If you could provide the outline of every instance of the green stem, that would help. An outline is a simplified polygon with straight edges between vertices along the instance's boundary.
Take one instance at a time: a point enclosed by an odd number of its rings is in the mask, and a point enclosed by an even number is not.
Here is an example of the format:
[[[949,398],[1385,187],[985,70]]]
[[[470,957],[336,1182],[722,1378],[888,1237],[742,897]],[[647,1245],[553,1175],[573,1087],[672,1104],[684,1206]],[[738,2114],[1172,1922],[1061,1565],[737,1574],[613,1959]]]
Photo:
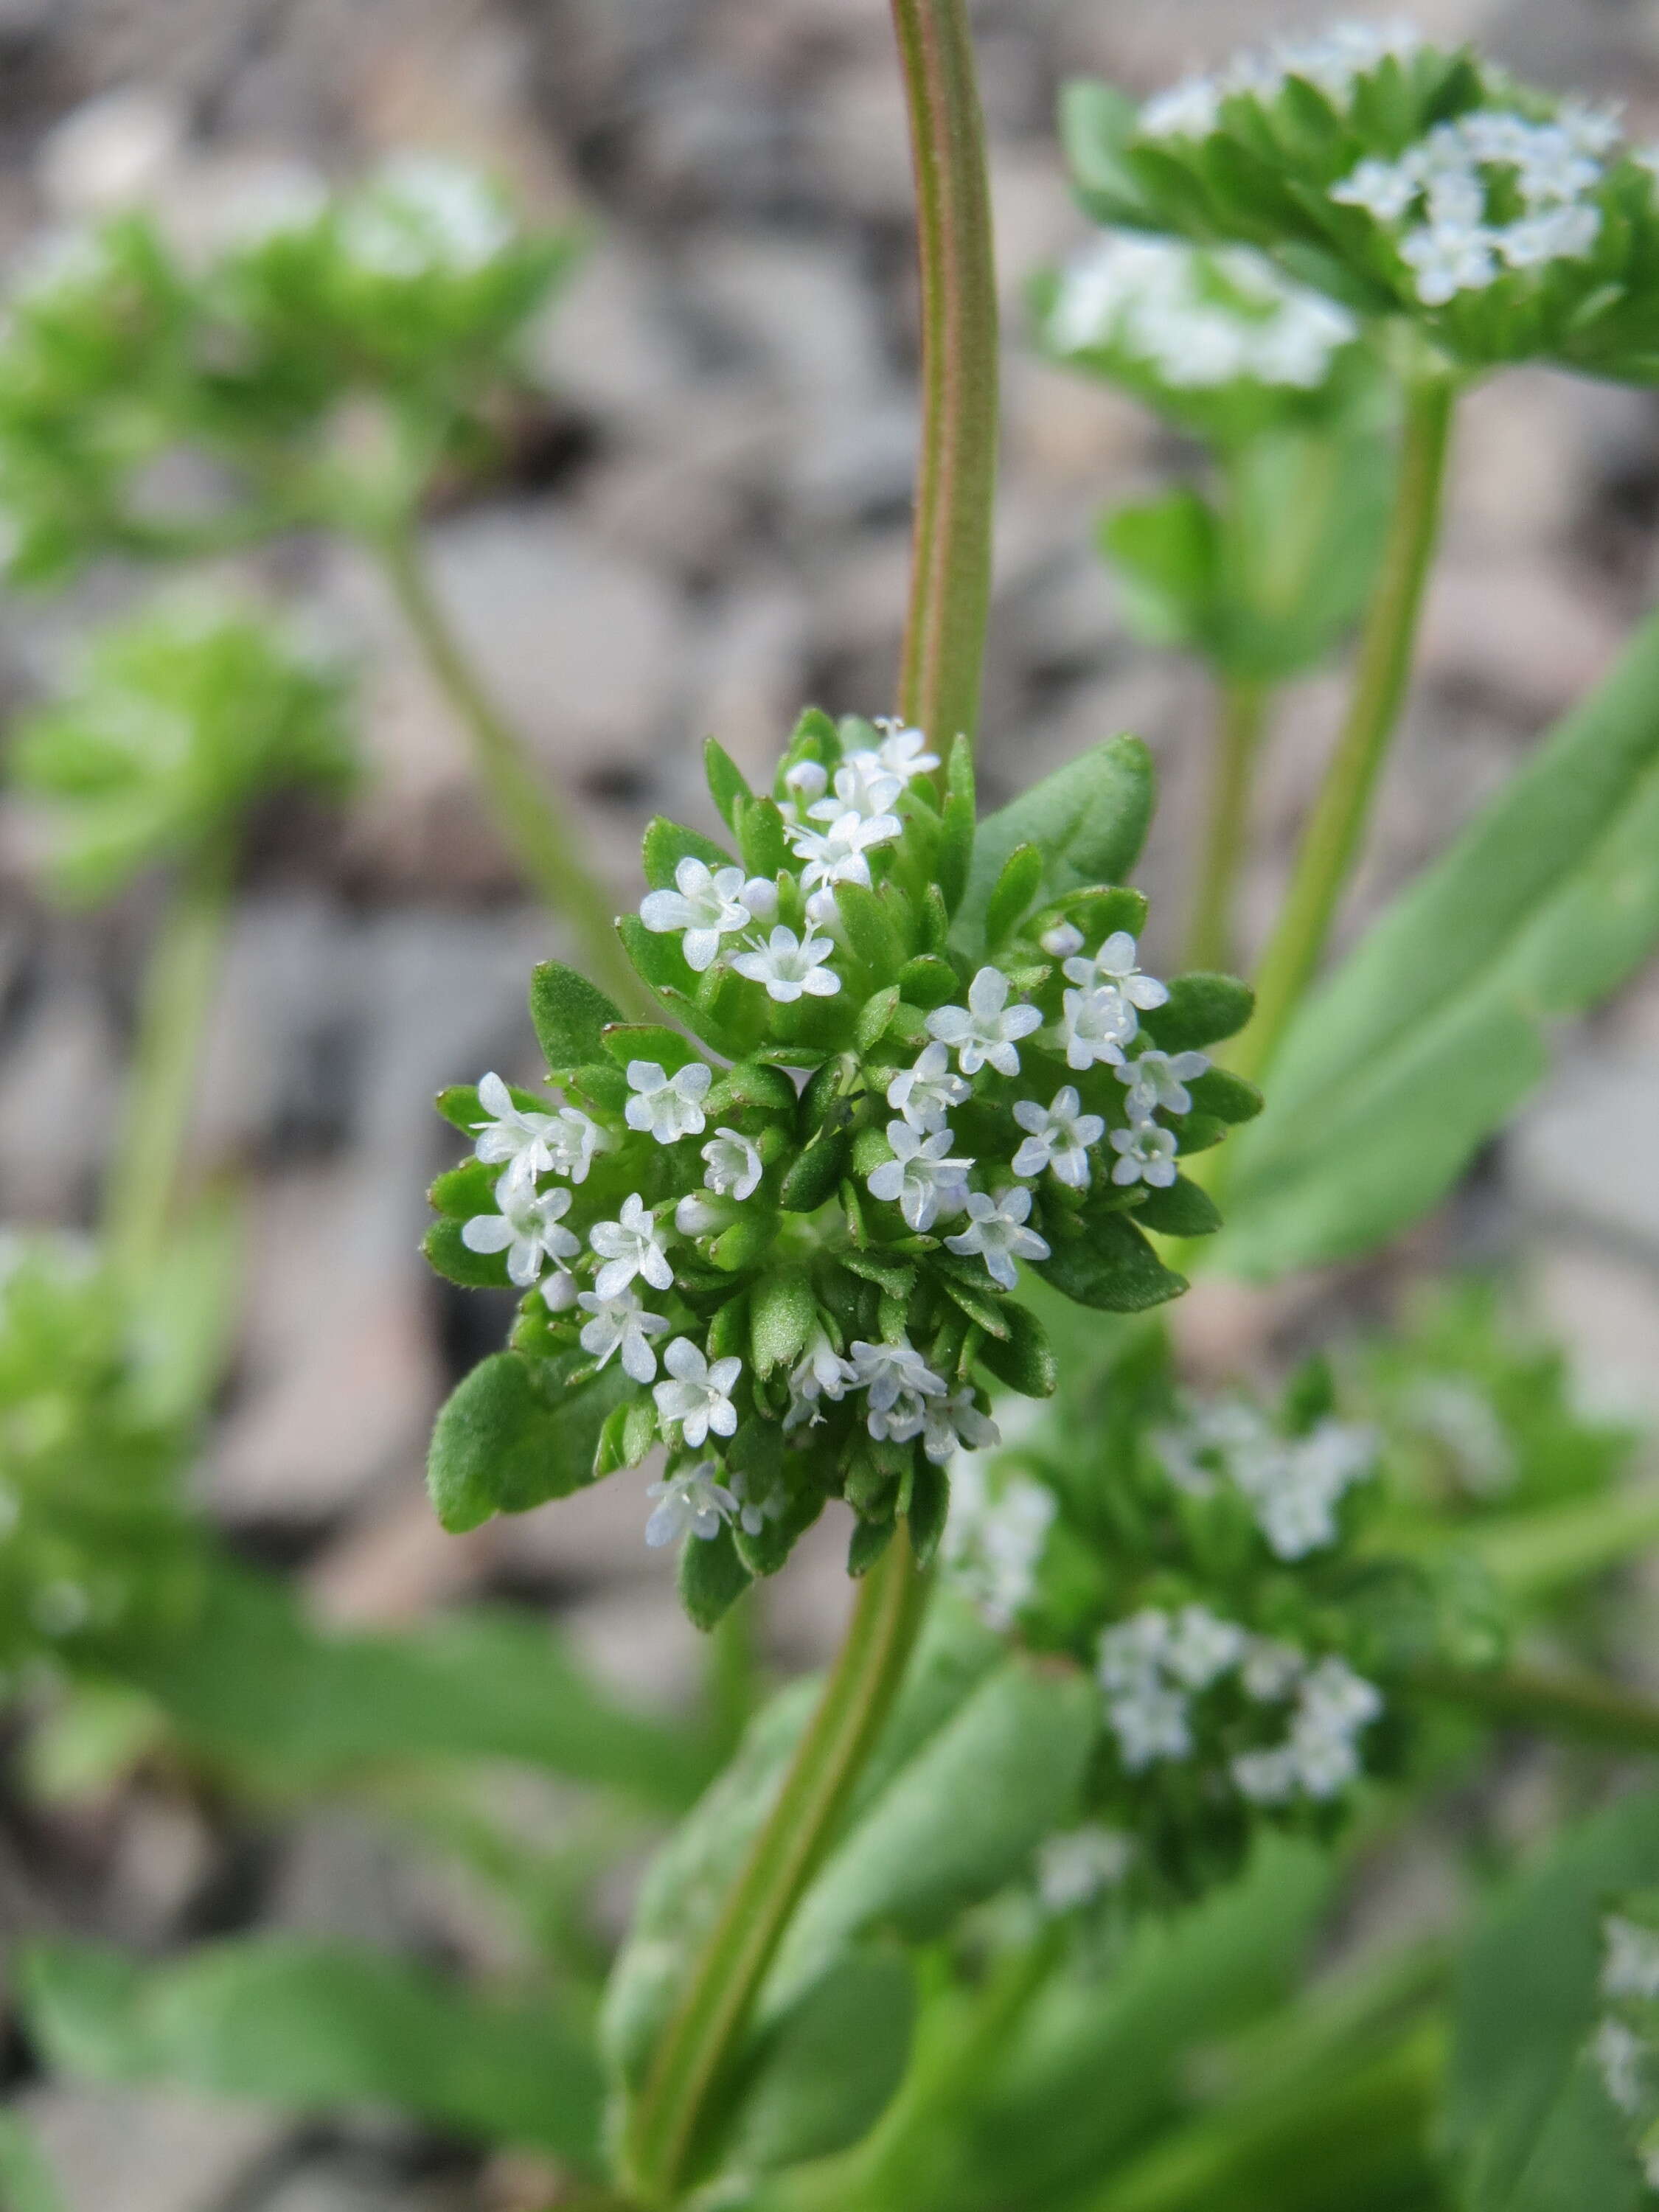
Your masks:
[[[921,276],[923,424],[916,489],[912,580],[899,690],[900,711],[945,750],[952,738],[975,734],[990,591],[998,428],[998,318],[984,135],[966,8],[963,0],[891,0],[908,106],[917,199]]]
[[[624,1006],[642,1007],[643,994],[616,933],[613,905],[605,888],[578,856],[576,842],[518,736],[482,682],[434,592],[412,526],[398,526],[373,541],[396,601],[435,680],[471,740],[475,763],[501,836],[549,908],[571,923],[595,976]]]
[[[759,1662],[757,1647],[758,1595],[752,1588],[727,1609],[708,1638],[705,1686],[713,1756],[722,1765],[732,1755],[758,1702]]]
[[[819,1863],[890,1706],[921,1616],[926,1587],[902,1523],[882,1559],[870,1570],[859,1591],[848,1634],[769,1817],[760,1830],[656,2053],[649,2075],[629,2118],[623,2151],[628,2185],[647,2206],[674,2204],[694,2177],[700,2125],[712,2093],[730,2063],[761,1984],[799,1900]]]
[[[1439,526],[1455,383],[1443,373],[1425,373],[1408,386],[1398,485],[1377,584],[1364,624],[1347,715],[1301,842],[1280,914],[1255,978],[1256,1012],[1229,1062],[1253,1081],[1266,1072],[1316,969],[1361,837],[1382,765],[1396,725],[1407,687],[1422,599]]]
[[[1463,1669],[1425,1663],[1413,1668],[1407,1680],[1420,1695],[1468,1708],[1494,1722],[1516,1723],[1542,1733],[1581,1739],[1638,1753],[1659,1754],[1659,1704],[1591,1676],[1556,1674],[1520,1667],[1491,1670]]]
[[[188,1139],[204,1033],[220,971],[234,859],[234,839],[221,832],[183,862],[143,979],[120,1137],[108,1170],[102,1209],[106,1256],[113,1272],[126,1285],[141,1285],[164,1243]]]
[[[1248,846],[1247,812],[1253,767],[1264,726],[1267,690],[1261,681],[1225,674],[1219,677],[1218,714],[1206,827],[1183,968],[1212,972],[1227,967],[1232,936],[1233,910],[1238,871]]]

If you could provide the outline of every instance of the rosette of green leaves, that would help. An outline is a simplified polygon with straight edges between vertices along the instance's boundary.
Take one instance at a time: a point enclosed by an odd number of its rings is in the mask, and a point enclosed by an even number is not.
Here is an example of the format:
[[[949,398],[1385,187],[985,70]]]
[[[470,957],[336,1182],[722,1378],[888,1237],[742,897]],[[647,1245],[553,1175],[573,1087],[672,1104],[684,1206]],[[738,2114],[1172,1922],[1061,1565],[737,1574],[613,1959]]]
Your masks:
[[[1659,213],[1646,156],[1621,148],[1611,118],[1512,80],[1469,50],[1441,51],[1399,28],[1372,33],[1340,25],[1328,33],[1238,58],[1211,77],[1192,80],[1141,107],[1102,83],[1075,84],[1066,97],[1065,131],[1085,203],[1103,220],[1212,241],[1249,242],[1363,316],[1409,318],[1455,367],[1470,372],[1536,358],[1624,381],[1651,382],[1659,366]],[[1470,151],[1496,118],[1544,131],[1565,163],[1534,194],[1522,166]],[[1430,180],[1451,167],[1463,181],[1434,202]]]
[[[1206,247],[1144,233],[1108,228],[1066,268],[1039,279],[1033,301],[1044,347],[1055,361],[1129,393],[1204,448],[1208,477],[1103,514],[1099,549],[1119,578],[1129,620],[1151,642],[1195,651],[1223,675],[1247,684],[1279,681],[1315,663],[1331,649],[1361,610],[1376,570],[1391,489],[1394,392],[1365,325],[1346,307],[1284,276],[1266,256],[1248,246]]]
[[[186,1430],[176,1408],[166,1405],[133,1356],[121,1303],[86,1250],[42,1238],[8,1242],[0,1267],[0,1668],[41,1658],[88,1657],[107,1643],[143,1639],[179,1631],[199,1600],[203,1563],[198,1536],[180,1510],[174,1486]]]
[[[266,617],[205,602],[155,609],[106,631],[92,641],[79,674],[60,699],[23,717],[11,750],[11,775],[18,787],[42,802],[49,822],[53,872],[64,896],[80,902],[103,899],[143,869],[200,850],[232,832],[259,800],[286,788],[337,793],[350,783],[354,759],[343,672],[303,651]]]
[[[957,1401],[996,1383],[1036,1396],[1054,1389],[1054,1359],[1037,1316],[976,1257],[949,1249],[960,1214],[919,1230],[869,1183],[890,1157],[889,1086],[929,1044],[931,1014],[963,1001],[976,973],[994,964],[1038,1024],[1022,1034],[1017,1076],[981,1068],[950,1116],[955,1141],[988,1198],[1018,1182],[1010,1164],[1024,1135],[1012,1107],[1072,1085],[1109,1133],[1127,1127],[1127,1089],[1109,1065],[1068,1067],[1061,1020],[1067,981],[1042,939],[1064,927],[1089,951],[1145,920],[1140,895],[1113,886],[1133,865],[1151,815],[1151,763],[1138,740],[1100,744],[976,828],[970,757],[958,742],[942,781],[912,776],[896,803],[901,831],[870,855],[871,881],[835,887],[834,993],[780,1003],[724,956],[694,973],[678,938],[625,916],[621,938],[662,1013],[660,1024],[631,1024],[584,978],[556,965],[536,972],[531,1009],[551,1079],[602,1135],[561,1223],[579,1244],[637,1195],[672,1257],[673,1287],[647,1300],[665,1324],[658,1344],[689,1336],[710,1361],[738,1360],[735,1434],[707,1448],[755,1510],[684,1545],[681,1589],[694,1619],[711,1621],[754,1575],[773,1572],[830,1498],[844,1498],[857,1516],[848,1565],[860,1573],[881,1553],[902,1515],[924,1559],[944,1528],[949,1486],[920,1437],[882,1437],[860,1387],[802,1405],[798,1370],[817,1345],[846,1361],[855,1346],[908,1348]],[[574,1284],[562,1311],[528,1290],[511,1346],[465,1378],[438,1419],[429,1470],[440,1517],[456,1528],[568,1493],[670,1444],[672,1469],[696,1462],[642,1385],[582,1349]],[[1047,1248],[1035,1271],[1078,1304],[1104,1311],[1141,1310],[1184,1289],[1145,1234],[1204,1235],[1219,1218],[1205,1194],[1179,1174],[1164,1188],[1115,1182],[1104,1131],[1081,1188],[1033,1176],[1027,1225]],[[717,745],[708,748],[709,784],[732,843],[659,819],[646,832],[644,874],[666,891],[687,860],[775,887],[776,927],[806,933],[805,895],[785,813],[803,766],[821,781],[881,742],[871,725],[808,713],[769,792],[756,793]],[[754,1148],[757,1187],[691,1234],[675,1228],[681,1201],[707,1201],[700,1133],[667,1143],[626,1125],[630,1065],[672,1073],[698,1061],[711,1071],[702,1113],[708,1137],[726,1127]],[[500,1169],[475,1160],[438,1180],[428,1254],[440,1271],[468,1285],[505,1285],[504,1259],[468,1248],[467,1222],[495,1208]],[[1179,1054],[1232,1033],[1249,1016],[1249,993],[1231,978],[1191,975],[1141,1016],[1139,1042]],[[1260,1105],[1249,1085],[1212,1070],[1190,1082],[1188,1109],[1167,1121],[1183,1158],[1214,1143]],[[487,1121],[473,1088],[445,1092],[440,1111],[470,1136]],[[593,1263],[586,1250],[568,1262],[585,1286]],[[520,1093],[520,1109],[547,1112],[547,1097]]]

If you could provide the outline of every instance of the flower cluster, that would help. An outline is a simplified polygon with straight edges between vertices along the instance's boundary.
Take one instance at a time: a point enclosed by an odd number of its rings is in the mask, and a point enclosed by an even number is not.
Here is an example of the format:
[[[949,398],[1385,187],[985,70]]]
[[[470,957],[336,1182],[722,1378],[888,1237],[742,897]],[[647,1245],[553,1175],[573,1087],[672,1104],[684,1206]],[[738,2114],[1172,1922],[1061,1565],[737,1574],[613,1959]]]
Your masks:
[[[1606,1915],[1601,1923],[1601,1960],[1597,1990],[1602,2010],[1591,2041],[1591,2055],[1610,2102],[1632,2130],[1643,2176],[1650,2190],[1659,2191],[1659,1927],[1655,1924],[1655,1899],[1650,1893],[1624,1899],[1622,1910]]]
[[[1291,1562],[1335,1545],[1340,1536],[1339,1508],[1350,1487],[1376,1473],[1379,1440],[1370,1429],[1324,1418],[1300,1435],[1284,1436],[1255,1404],[1236,1395],[1192,1406],[1184,1422],[1153,1431],[1150,1440],[1172,1483],[1189,1495],[1207,1496],[1219,1480],[1231,1483],[1248,1502],[1263,1538],[1276,1559]]]
[[[1321,294],[1287,278],[1262,254],[1243,246],[1208,250],[1171,239],[1109,230],[1078,255],[1060,277],[1048,310],[1044,332],[1060,355],[1098,356],[1131,383],[1143,377],[1176,395],[1250,382],[1308,393],[1328,382],[1340,356],[1358,338],[1359,326],[1352,313]]]
[[[688,1534],[683,1583],[694,1616],[711,1618],[750,1574],[769,1571],[832,1496],[854,1509],[854,1568],[877,1556],[902,1515],[925,1553],[944,1527],[948,1462],[997,1441],[980,1373],[1030,1394],[1052,1388],[1053,1360],[1036,1321],[1016,1297],[1023,1264],[1086,1305],[1137,1309],[1182,1288],[1141,1231],[1196,1234],[1215,1226],[1214,1209],[1178,1166],[1258,1103],[1200,1049],[1243,1020],[1249,994],[1219,976],[1163,982],[1140,967],[1139,895],[1092,884],[1019,836],[1019,806],[975,832],[966,749],[955,748],[940,794],[940,758],[916,729],[806,715],[767,793],[756,795],[716,746],[709,781],[738,851],[660,820],[645,837],[646,896],[619,931],[665,1020],[631,1024],[569,969],[538,970],[532,1009],[561,1098],[514,1089],[495,1074],[440,1103],[472,1141],[473,1160],[434,1186],[434,1263],[465,1283],[508,1282],[523,1294],[514,1384],[489,1363],[462,1386],[434,1438],[434,1488],[447,1519],[476,1513],[483,1403],[519,1425],[530,1393],[554,1430],[541,1497],[667,1448],[648,1537]],[[1145,821],[1144,756],[1120,739],[1063,771],[1085,808],[1096,793],[1097,847],[1131,855]]]
[[[1419,320],[1454,368],[1474,369],[1524,358],[1547,357],[1603,375],[1648,383],[1659,340],[1659,210],[1650,153],[1623,145],[1616,118],[1586,103],[1517,83],[1471,52],[1437,50],[1405,24],[1340,24],[1314,38],[1284,40],[1152,99],[1135,113],[1103,90],[1073,105],[1074,147],[1090,206],[1104,220],[1187,235],[1212,250],[1219,240],[1261,248],[1351,311],[1362,303]]]

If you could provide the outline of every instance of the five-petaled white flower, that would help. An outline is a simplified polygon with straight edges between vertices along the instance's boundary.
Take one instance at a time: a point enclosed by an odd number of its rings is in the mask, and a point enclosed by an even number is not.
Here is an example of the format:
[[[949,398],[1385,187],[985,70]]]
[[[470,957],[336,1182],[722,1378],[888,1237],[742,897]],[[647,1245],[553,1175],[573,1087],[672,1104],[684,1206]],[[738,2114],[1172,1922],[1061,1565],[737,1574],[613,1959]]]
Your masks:
[[[743,1369],[740,1357],[732,1354],[709,1363],[702,1349],[690,1337],[677,1337],[664,1352],[663,1363],[670,1379],[657,1383],[653,1393],[664,1423],[680,1423],[684,1443],[693,1449],[702,1445],[711,1432],[728,1437],[736,1431],[738,1414],[731,1396]]]
[[[980,968],[969,988],[967,1009],[948,1005],[933,1010],[927,1018],[930,1034],[956,1051],[962,1073],[970,1076],[988,1064],[1005,1076],[1017,1075],[1021,1066],[1015,1042],[1042,1024],[1041,1012],[1028,1004],[1006,1005],[1011,987],[1008,977],[994,966]]]
[[[871,1405],[882,1413],[892,1409],[905,1392],[927,1398],[945,1395],[947,1384],[907,1340],[896,1344],[854,1340],[849,1348],[858,1384],[867,1389]]]
[[[739,1200],[749,1199],[762,1180],[763,1166],[759,1152],[752,1141],[740,1132],[724,1125],[717,1127],[715,1136],[701,1148],[706,1166],[704,1186],[717,1194]]]
[[[484,1255],[505,1252],[509,1279],[521,1289],[535,1284],[546,1260],[561,1261],[580,1251],[580,1238],[559,1224],[573,1201],[569,1190],[559,1188],[538,1196],[532,1185],[510,1168],[497,1182],[495,1195],[500,1212],[473,1216],[462,1226],[462,1241],[470,1250]]]
[[[670,1075],[658,1064],[630,1060],[627,1067],[627,1079],[632,1093],[626,1103],[625,1117],[629,1127],[648,1133],[664,1146],[702,1132],[707,1123],[702,1104],[712,1085],[713,1072],[705,1063],[690,1062]]]
[[[772,1001],[786,1004],[800,999],[803,994],[822,997],[834,994],[841,989],[841,978],[827,963],[836,948],[830,938],[817,936],[809,929],[804,941],[785,925],[775,926],[765,947],[745,950],[733,957],[732,966],[745,978],[763,984]]]
[[[492,1071],[482,1078],[477,1087],[478,1102],[489,1118],[470,1125],[476,1133],[474,1155],[483,1164],[505,1166],[521,1180],[532,1182],[537,1176],[554,1171],[557,1115],[518,1107],[503,1079]]]
[[[929,741],[921,728],[905,725],[899,717],[876,717],[874,726],[884,733],[878,754],[887,771],[906,781],[939,767],[939,757],[927,750]]]
[[[1116,1079],[1128,1087],[1126,1105],[1133,1121],[1146,1121],[1158,1109],[1182,1115],[1191,1111],[1192,1101],[1186,1085],[1208,1072],[1208,1057],[1194,1050],[1171,1054],[1148,1048],[1134,1060],[1115,1066]]]
[[[1079,955],[1064,961],[1063,974],[1072,981],[1087,989],[1107,985],[1119,992],[1128,1004],[1145,1012],[1165,1005],[1170,995],[1166,985],[1138,969],[1136,939],[1127,932],[1118,931],[1108,936],[1093,956]]]
[[[620,1350],[622,1368],[635,1382],[643,1384],[652,1382],[657,1374],[657,1357],[649,1339],[665,1332],[671,1324],[665,1317],[642,1310],[637,1295],[631,1291],[608,1299],[592,1292],[580,1292],[577,1302],[592,1317],[580,1329],[580,1346],[603,1366]]]
[[[737,1516],[740,1504],[731,1491],[718,1482],[719,1463],[710,1459],[647,1486],[647,1497],[659,1500],[647,1522],[644,1540],[653,1548],[663,1547],[686,1533],[707,1541],[714,1539],[723,1523]]]
[[[844,812],[820,832],[801,826],[789,831],[794,856],[806,863],[801,872],[801,884],[805,891],[828,890],[838,883],[848,882],[867,885],[872,882],[868,853],[901,836],[902,826],[898,817],[889,811],[866,817],[851,811]]]
[[[755,917],[744,897],[745,884],[743,870],[732,866],[713,872],[704,861],[689,855],[681,859],[675,868],[676,890],[653,890],[641,902],[640,915],[647,929],[659,934],[683,931],[683,951],[688,966],[699,974],[709,969],[719,953],[720,938],[747,927]]]
[[[959,1446],[973,1450],[992,1448],[1000,1443],[1000,1432],[995,1422],[978,1407],[972,1387],[964,1384],[946,1398],[926,1403],[923,1412],[924,1454],[932,1462],[941,1466],[951,1459]]]
[[[672,1285],[673,1273],[663,1247],[660,1230],[637,1192],[624,1199],[618,1220],[597,1223],[589,1231],[589,1243],[595,1254],[604,1261],[595,1278],[595,1291],[603,1300],[619,1297],[638,1275],[653,1288],[665,1291]]]
[[[1034,1101],[1018,1101],[1012,1109],[1017,1123],[1028,1133],[1011,1163],[1016,1176],[1036,1176],[1050,1167],[1059,1182],[1075,1188],[1086,1188],[1091,1176],[1086,1148],[1097,1142],[1106,1128],[1103,1116],[1081,1114],[1079,1096],[1074,1086],[1062,1086],[1047,1108]]]
[[[855,1365],[838,1354],[822,1328],[817,1329],[788,1376],[791,1398],[784,1425],[787,1431],[806,1423],[816,1425],[823,1419],[817,1402],[821,1397],[837,1402],[859,1378]]]
[[[963,1256],[982,1256],[990,1276],[1006,1290],[1017,1286],[1017,1259],[1048,1260],[1051,1249],[1044,1238],[1026,1225],[1032,1201],[1030,1189],[1018,1185],[991,1197],[977,1192],[968,1197],[969,1228],[944,1240],[950,1249]]]
[[[942,1212],[958,1212],[966,1197],[966,1177],[974,1163],[968,1158],[947,1158],[953,1138],[947,1126],[925,1137],[904,1120],[894,1120],[887,1125],[886,1135],[895,1157],[871,1170],[866,1179],[871,1194],[878,1200],[899,1204],[903,1218],[913,1231],[925,1231]]]
[[[848,813],[867,820],[890,814],[903,787],[901,777],[886,769],[878,752],[869,750],[848,755],[835,772],[831,793],[816,801],[807,811],[810,819],[834,823]]]
[[[950,1068],[948,1051],[943,1043],[935,1040],[926,1046],[912,1067],[895,1072],[886,1091],[887,1103],[915,1128],[931,1132],[942,1127],[950,1110],[970,1097],[971,1085]]]
[[[1062,1030],[1067,1065],[1082,1072],[1097,1062],[1121,1064],[1124,1057],[1122,1047],[1134,1037],[1138,1026],[1138,1016],[1114,986],[1103,986],[1091,989],[1066,989],[1062,995]]]
[[[1139,1181],[1154,1188],[1170,1187],[1176,1179],[1176,1139],[1174,1133],[1150,1122],[1140,1122],[1111,1133],[1110,1144],[1121,1155],[1112,1169],[1112,1182],[1126,1187]]]

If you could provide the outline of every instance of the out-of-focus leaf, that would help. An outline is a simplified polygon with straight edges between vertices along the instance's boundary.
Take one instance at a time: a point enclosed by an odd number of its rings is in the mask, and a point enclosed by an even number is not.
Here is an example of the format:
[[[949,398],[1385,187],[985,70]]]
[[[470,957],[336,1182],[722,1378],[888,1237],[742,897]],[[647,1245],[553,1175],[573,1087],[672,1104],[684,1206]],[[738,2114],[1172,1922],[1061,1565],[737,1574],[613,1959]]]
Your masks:
[[[757,2039],[734,2091],[735,2122],[724,2149],[724,2163],[735,2172],[766,2172],[830,2154],[862,2139],[896,2090],[908,2063],[915,2007],[914,1973],[908,1960],[896,1949],[852,1952],[811,1984]]]
[[[211,2094],[253,2098],[303,2112],[321,2114],[366,2101],[387,2104],[484,2139],[544,2147],[588,2169],[598,2166],[601,2086],[597,2060],[583,2032],[550,2004],[483,2000],[403,1961],[338,1945],[263,1937],[203,1946],[182,1960],[149,1967],[104,1947],[66,1942],[36,1944],[24,1956],[19,1984],[29,2025],[53,2063],[67,2072],[101,2081],[167,2081]]]
[[[7,2212],[70,2212],[43,2152],[22,2118],[15,2113],[0,2112],[0,2203]]]
[[[1431,1206],[1547,1071],[1546,1024],[1592,1006],[1620,983],[1659,939],[1659,617],[1644,625],[1612,672],[1435,865],[1408,888],[1298,1017],[1266,1081],[1267,1105],[1259,1121],[1238,1139],[1213,1264],[1238,1273],[1267,1277],[1368,1249],[1405,1226]]]

